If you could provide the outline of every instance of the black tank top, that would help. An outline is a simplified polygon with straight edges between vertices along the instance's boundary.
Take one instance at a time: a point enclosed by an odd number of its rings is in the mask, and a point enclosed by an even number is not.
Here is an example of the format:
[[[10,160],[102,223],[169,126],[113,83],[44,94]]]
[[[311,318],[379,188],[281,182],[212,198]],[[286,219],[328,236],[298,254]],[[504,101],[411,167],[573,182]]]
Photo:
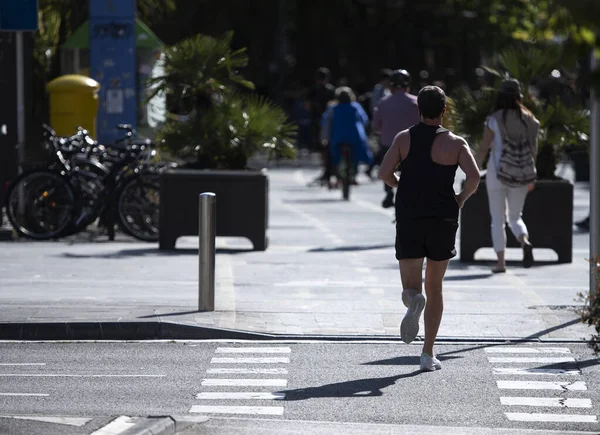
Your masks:
[[[428,125],[420,122],[409,129],[410,137],[410,148],[408,156],[401,163],[400,168],[401,172],[396,195],[396,213],[397,219],[403,218],[422,218],[433,217],[457,219],[459,210],[458,204],[455,199],[454,184],[455,175],[458,165],[441,165],[434,162],[431,157],[432,145],[437,135],[449,131],[441,127]]]

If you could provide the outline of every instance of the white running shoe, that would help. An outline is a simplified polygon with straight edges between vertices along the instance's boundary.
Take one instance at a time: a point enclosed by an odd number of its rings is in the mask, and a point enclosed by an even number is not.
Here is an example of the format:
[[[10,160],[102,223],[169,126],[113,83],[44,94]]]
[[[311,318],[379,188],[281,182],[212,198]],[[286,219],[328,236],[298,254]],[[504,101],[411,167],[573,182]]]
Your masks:
[[[431,371],[440,370],[442,367],[440,362],[435,356],[431,356],[428,354],[423,352],[420,358],[420,367],[422,371]]]
[[[412,342],[416,337],[419,331],[419,321],[421,313],[425,307],[426,301],[424,296],[420,293],[417,293],[412,299],[405,315],[402,321],[400,331],[402,341],[408,344]]]

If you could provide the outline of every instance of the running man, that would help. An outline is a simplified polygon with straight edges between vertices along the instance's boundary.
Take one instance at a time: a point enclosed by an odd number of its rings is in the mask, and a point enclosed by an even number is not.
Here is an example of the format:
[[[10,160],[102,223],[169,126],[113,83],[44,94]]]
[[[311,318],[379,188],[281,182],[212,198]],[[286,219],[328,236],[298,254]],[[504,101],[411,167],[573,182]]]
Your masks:
[[[389,149],[396,135],[400,132],[407,129],[420,122],[420,118],[417,108],[417,100],[415,96],[410,94],[411,75],[405,70],[394,70],[390,79],[390,87],[392,94],[382,99],[374,108],[372,126],[375,133],[380,135],[379,142],[381,156],[383,156]],[[394,206],[394,196],[392,187],[388,184],[384,183],[384,189],[386,194],[382,203],[383,208],[389,208]],[[378,160],[382,161],[381,157]]]
[[[379,171],[379,176],[389,187],[397,187],[396,200],[396,257],[399,263],[403,291],[402,298],[404,304],[408,309],[401,324],[401,339],[406,343],[411,343],[417,336],[419,329],[419,318],[424,308],[425,339],[420,360],[421,370],[430,371],[441,369],[440,361],[435,357],[433,348],[440,324],[443,311],[442,282],[450,259],[456,255],[455,240],[458,223],[459,210],[478,187],[480,175],[476,162],[467,143],[464,139],[441,127],[442,118],[446,110],[446,96],[443,90],[435,86],[426,86],[418,94],[418,106],[421,122],[397,135],[385,156]],[[466,179],[462,191],[456,195],[453,186],[458,165],[466,173]],[[426,300],[422,293],[422,273],[424,258],[427,258],[425,277]],[[400,176],[394,171],[400,163]]]

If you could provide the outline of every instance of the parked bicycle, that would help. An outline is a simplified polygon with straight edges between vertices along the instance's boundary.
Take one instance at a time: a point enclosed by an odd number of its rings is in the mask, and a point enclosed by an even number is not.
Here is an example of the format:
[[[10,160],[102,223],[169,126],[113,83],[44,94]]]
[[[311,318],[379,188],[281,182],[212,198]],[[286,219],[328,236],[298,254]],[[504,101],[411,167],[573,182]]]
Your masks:
[[[124,138],[108,146],[98,144],[90,138],[85,130],[81,129],[71,138],[59,138],[49,126],[44,126],[45,145],[53,159],[48,167],[23,173],[9,186],[6,203],[7,215],[12,225],[19,234],[37,240],[54,239],[71,235],[83,230],[96,221],[107,230],[109,239],[115,240],[115,222],[126,233],[140,240],[149,241],[158,241],[159,189],[159,173],[174,164],[157,164],[149,161],[155,151],[152,142],[133,141],[134,133],[130,125],[118,125],[126,133]]]

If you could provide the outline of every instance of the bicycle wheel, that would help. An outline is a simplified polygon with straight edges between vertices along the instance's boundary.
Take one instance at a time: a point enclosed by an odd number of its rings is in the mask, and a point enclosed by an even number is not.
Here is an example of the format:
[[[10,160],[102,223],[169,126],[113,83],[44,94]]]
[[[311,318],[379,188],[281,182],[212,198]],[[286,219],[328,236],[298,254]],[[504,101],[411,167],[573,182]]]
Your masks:
[[[76,205],[74,192],[68,181],[58,173],[44,171],[25,173],[18,177],[10,186],[7,195],[6,205],[8,218],[15,230],[20,234],[26,237],[37,240],[46,240],[60,237],[63,232],[74,220]]]
[[[117,203],[117,211],[120,226],[124,232],[140,240],[144,241],[153,242],[158,241],[158,229],[160,192],[160,188],[158,184],[149,181],[140,177],[135,177],[126,183],[118,196]]]
[[[97,220],[105,198],[105,187],[101,176],[94,172],[78,168],[72,175],[71,182],[75,195],[77,207],[75,211],[74,218],[70,225],[66,228],[62,235],[65,236],[70,236],[85,230],[91,224]]]

